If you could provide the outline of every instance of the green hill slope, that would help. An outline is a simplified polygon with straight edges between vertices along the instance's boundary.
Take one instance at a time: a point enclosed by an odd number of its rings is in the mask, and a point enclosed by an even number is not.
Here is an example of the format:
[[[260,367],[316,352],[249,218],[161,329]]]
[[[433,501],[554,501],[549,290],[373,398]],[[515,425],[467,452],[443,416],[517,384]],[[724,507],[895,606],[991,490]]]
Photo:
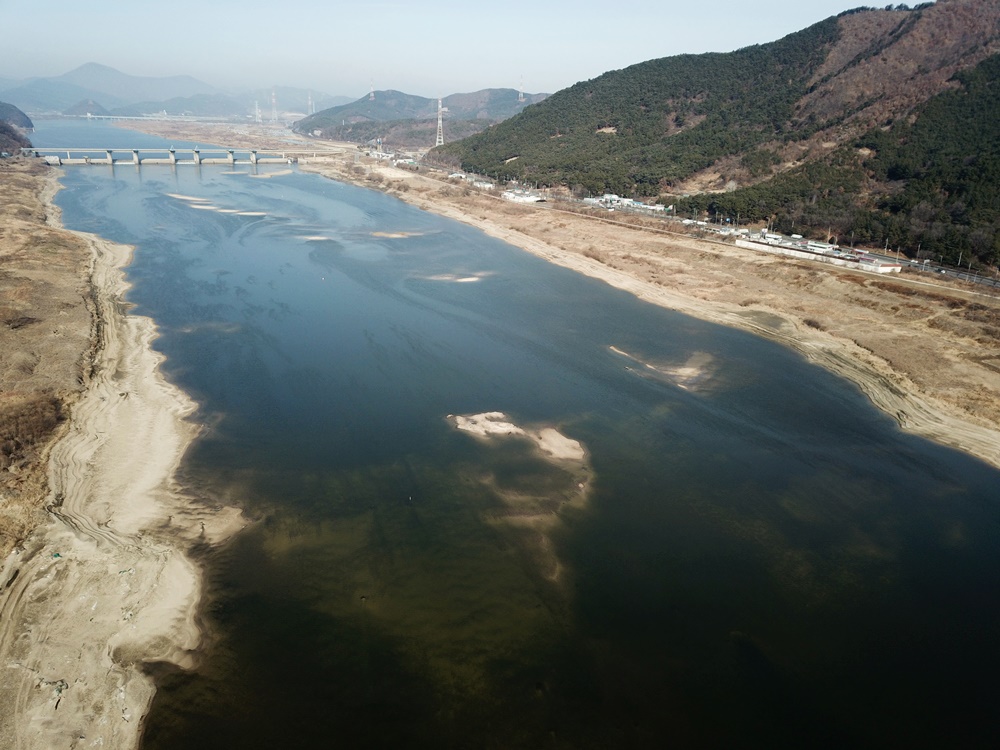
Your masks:
[[[994,0],[941,0],[911,8],[902,5],[849,11],[777,41],[724,54],[686,55],[645,62],[574,85],[483,133],[433,150],[429,158],[462,169],[574,190],[577,194],[611,192],[632,196],[654,196],[685,211],[703,211],[778,223],[779,228],[918,250],[955,261],[973,256],[986,263],[997,260],[997,158],[1000,130],[995,83],[1000,72],[1000,4]]]
[[[591,191],[654,195],[678,180],[726,155],[745,151],[781,132],[793,115],[794,103],[806,93],[810,79],[839,33],[836,19],[830,19],[772,44],[749,47],[734,53],[690,55],[653,60],[583,82],[555,94],[536,106],[480,135],[440,149],[440,156],[456,158],[466,170],[512,177],[532,182],[579,184]]]
[[[297,122],[294,128],[299,132],[336,140],[363,142],[381,136],[388,145],[432,145],[436,134],[438,100],[390,90],[375,92],[374,99],[366,96],[354,102],[320,111]],[[525,94],[523,102],[515,89],[486,89],[475,92],[449,95],[441,100],[448,111],[446,128],[449,139],[460,138],[483,130],[490,124],[512,117],[530,104],[544,99],[547,94]]]
[[[974,262],[996,264],[1000,259],[1000,54],[988,58],[975,68],[957,73],[951,82],[957,87],[935,96],[916,109],[911,116],[867,132],[828,155],[756,185],[726,193],[693,196],[676,201],[679,212],[700,212],[759,221],[772,220],[777,229],[788,232],[812,227],[819,235],[831,235],[842,242],[857,242],[901,248],[914,255],[958,263]]]

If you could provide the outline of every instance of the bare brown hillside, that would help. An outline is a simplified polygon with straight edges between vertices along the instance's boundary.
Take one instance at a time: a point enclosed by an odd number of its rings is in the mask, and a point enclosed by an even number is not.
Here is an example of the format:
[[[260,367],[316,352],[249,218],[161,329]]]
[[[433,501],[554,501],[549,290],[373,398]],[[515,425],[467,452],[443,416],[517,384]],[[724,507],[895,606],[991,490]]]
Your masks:
[[[734,182],[739,186],[749,185],[821,157],[867,131],[910,116],[915,108],[934,96],[957,85],[951,79],[959,71],[971,68],[1000,51],[1000,3],[995,0],[939,0],[934,6],[915,11],[874,10],[847,14],[839,17],[840,36],[811,80],[810,91],[795,104],[795,118],[788,126],[794,130],[819,124],[819,129],[809,138],[790,142],[776,141],[762,145],[760,149],[774,152],[780,158],[768,173],[754,175],[741,166],[742,154],[727,156],[674,186],[672,193],[720,192]]]
[[[92,318],[88,306],[90,249],[82,239],[47,223],[46,191],[50,194],[56,187],[47,167],[32,159],[0,159],[0,178],[4,196],[0,204],[0,558],[38,522],[40,509],[47,493],[45,455],[66,413],[66,408],[80,393],[92,344]]]
[[[1000,51],[1000,4],[994,0],[939,0],[938,4],[918,12],[906,13],[884,11],[850,14],[840,18],[841,37],[816,75],[816,88],[798,103],[799,117],[830,121],[848,113],[846,121],[837,128],[841,134],[855,133],[908,113],[915,106],[945,89],[956,72],[976,65],[987,57]]]

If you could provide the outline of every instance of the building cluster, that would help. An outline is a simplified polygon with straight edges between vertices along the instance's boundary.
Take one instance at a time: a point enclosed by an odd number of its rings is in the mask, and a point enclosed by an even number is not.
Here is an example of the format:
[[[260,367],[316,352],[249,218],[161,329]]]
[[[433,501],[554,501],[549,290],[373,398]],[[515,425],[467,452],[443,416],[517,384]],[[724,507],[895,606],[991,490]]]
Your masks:
[[[807,240],[800,235],[785,236],[762,229],[759,233],[748,233],[745,239],[736,240],[737,246],[803,259],[823,262],[844,267],[850,267],[881,274],[901,272],[902,266],[898,263],[878,258],[863,251],[841,248],[836,244]]]
[[[501,195],[502,199],[516,203],[536,203],[546,201],[545,197],[537,193],[531,191],[518,189],[504,191]]]
[[[652,204],[606,192],[603,196],[584,198],[581,202],[586,205],[611,211],[619,211],[662,216],[697,230],[735,238],[737,246],[793,257],[804,260],[810,260],[882,274],[901,272],[901,264],[865,252],[842,248],[835,244],[810,240],[794,234],[789,237],[764,229],[758,230],[735,226],[729,218],[717,224],[691,218],[680,219],[674,215],[674,205]],[[511,181],[499,197],[514,203],[531,204],[544,202],[548,199],[544,193],[521,186],[517,181]],[[478,176],[458,171],[449,174],[449,179],[460,180],[480,189],[493,190],[497,185]]]
[[[608,209],[609,211],[620,210],[644,211],[652,213],[663,213],[672,209],[672,206],[668,207],[661,204],[649,204],[629,198],[624,198],[614,194],[605,194],[600,197],[594,198],[586,198],[582,201],[587,205],[599,206]]]
[[[484,180],[473,175],[460,172],[456,172],[449,175],[449,178],[463,180],[467,182],[474,188],[487,190],[494,190],[497,186],[490,181]]]

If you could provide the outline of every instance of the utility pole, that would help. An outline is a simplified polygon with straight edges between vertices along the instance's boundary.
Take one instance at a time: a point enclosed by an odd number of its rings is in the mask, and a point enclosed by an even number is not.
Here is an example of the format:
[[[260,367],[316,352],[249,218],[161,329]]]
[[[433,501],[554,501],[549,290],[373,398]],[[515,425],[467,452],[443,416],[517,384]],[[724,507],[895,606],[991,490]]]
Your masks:
[[[437,130],[435,147],[444,145],[443,126],[443,113],[448,110],[442,106],[442,99],[438,98],[438,109]]]

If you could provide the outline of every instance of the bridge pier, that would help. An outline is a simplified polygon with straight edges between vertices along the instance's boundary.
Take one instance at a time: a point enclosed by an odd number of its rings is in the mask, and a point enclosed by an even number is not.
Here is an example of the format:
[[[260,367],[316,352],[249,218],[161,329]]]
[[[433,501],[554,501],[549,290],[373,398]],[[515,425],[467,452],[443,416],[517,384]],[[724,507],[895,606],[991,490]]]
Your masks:
[[[22,153],[43,157],[53,164],[125,164],[130,161],[137,166],[192,164],[197,166],[208,165],[225,165],[231,168],[246,164],[254,166],[271,164],[294,163],[297,156],[318,156],[313,152],[226,147],[208,147],[204,152],[199,148],[171,148],[111,148],[89,147],[73,148],[59,147],[50,149],[33,147],[22,149]],[[189,162],[187,152],[192,154]],[[131,160],[126,156],[131,151]]]

